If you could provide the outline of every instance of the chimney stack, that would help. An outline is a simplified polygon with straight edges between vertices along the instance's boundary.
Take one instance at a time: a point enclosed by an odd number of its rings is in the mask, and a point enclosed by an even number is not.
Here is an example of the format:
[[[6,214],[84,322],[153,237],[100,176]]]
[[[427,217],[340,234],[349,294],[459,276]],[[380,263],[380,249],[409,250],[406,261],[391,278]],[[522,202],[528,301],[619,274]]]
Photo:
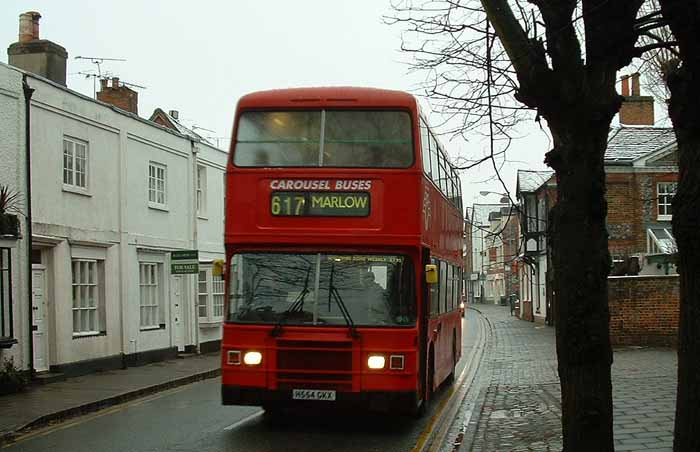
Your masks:
[[[42,40],[39,36],[39,20],[41,16],[38,12],[30,11],[20,15],[18,42],[11,44],[7,51],[9,64],[24,70],[46,78],[62,85],[66,86],[66,62],[68,55],[66,50],[61,46],[48,40]]]
[[[624,99],[619,112],[620,125],[633,125],[654,126],[654,100],[652,96],[641,96],[640,91],[639,72],[631,75],[626,75],[622,77],[621,92]]]
[[[138,93],[120,82],[119,77],[111,77],[111,86],[109,86],[110,79],[101,79],[101,89],[97,94],[97,99],[101,101],[115,106],[121,109],[132,113],[138,115]]]

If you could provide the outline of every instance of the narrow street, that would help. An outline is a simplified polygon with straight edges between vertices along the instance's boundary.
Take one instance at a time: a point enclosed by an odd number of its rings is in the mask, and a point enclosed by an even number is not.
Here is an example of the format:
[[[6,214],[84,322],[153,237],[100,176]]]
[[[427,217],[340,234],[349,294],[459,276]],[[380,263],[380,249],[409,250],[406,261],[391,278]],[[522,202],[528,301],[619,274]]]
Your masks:
[[[436,412],[450,394],[449,388],[443,388],[425,415],[418,419],[381,414],[320,415],[316,413],[294,413],[290,416],[268,418],[258,407],[234,407],[220,406],[220,379],[216,378],[174,389],[29,433],[13,444],[4,447],[9,451],[37,452],[51,450],[69,450],[73,452],[160,451],[267,451],[274,450],[297,451],[390,451],[403,452],[413,450],[418,443],[427,436],[427,428]],[[475,337],[477,314],[469,309],[464,320],[463,357],[457,368],[457,376],[461,373],[472,350],[478,344]]]

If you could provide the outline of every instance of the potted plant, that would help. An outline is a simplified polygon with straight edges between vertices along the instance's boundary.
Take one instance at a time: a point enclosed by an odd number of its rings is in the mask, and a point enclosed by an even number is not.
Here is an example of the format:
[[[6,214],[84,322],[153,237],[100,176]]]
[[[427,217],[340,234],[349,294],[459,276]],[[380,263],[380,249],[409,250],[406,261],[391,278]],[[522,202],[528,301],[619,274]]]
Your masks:
[[[11,357],[8,361],[7,358],[0,369],[0,395],[5,395],[23,391],[26,387],[28,383],[28,380],[25,373],[15,367],[14,361]]]
[[[19,237],[19,220],[16,213],[20,213],[20,195],[18,192],[11,190],[7,185],[0,185],[0,236],[7,235],[15,237]]]

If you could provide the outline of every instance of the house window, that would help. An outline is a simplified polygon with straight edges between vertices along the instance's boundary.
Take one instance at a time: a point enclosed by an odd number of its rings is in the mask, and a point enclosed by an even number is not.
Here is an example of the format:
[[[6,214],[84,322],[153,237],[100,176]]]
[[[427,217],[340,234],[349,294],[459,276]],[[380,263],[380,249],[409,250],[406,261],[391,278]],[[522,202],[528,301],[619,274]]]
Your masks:
[[[156,328],[160,327],[160,314],[161,297],[160,276],[161,264],[157,263],[142,263],[139,264],[140,280],[140,328],[145,329]]]
[[[82,335],[99,334],[99,316],[98,309],[100,305],[100,297],[98,269],[98,264],[96,260],[78,259],[72,259],[72,294],[73,336]]]
[[[0,338],[13,338],[12,306],[12,290],[11,267],[11,252],[10,248],[0,248]]]
[[[207,272],[200,270],[198,280],[198,312],[199,317],[208,317],[208,295]]]
[[[206,216],[206,167],[198,164],[197,168],[196,191],[196,202],[197,214],[200,216]]]
[[[87,189],[88,175],[88,147],[86,142],[81,141],[70,138],[64,137],[63,142],[63,184],[67,186],[82,189]]]
[[[211,265],[204,266],[200,264],[200,269],[198,279],[198,314],[201,320],[207,322],[218,322],[223,318],[224,310],[224,282],[221,278],[213,277]]]
[[[658,203],[658,220],[670,220],[672,217],[672,200],[677,188],[677,183],[660,183],[657,185]]]
[[[167,206],[167,166],[160,164],[152,162],[149,163],[148,186],[148,196],[149,206],[163,208]]]

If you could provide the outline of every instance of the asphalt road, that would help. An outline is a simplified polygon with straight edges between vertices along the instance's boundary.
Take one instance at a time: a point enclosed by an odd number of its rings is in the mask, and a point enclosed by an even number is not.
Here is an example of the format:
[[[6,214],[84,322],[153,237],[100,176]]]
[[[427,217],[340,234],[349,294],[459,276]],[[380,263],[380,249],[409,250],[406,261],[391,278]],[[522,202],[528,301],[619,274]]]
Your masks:
[[[168,391],[30,433],[5,447],[8,451],[127,452],[194,451],[202,452],[265,451],[359,451],[403,452],[412,450],[425,431],[442,400],[449,395],[448,387],[441,390],[425,416],[418,419],[375,414],[334,415],[296,412],[282,416],[268,417],[260,408],[220,406],[220,379],[212,379]],[[463,341],[463,357],[468,356],[474,340],[471,334],[475,313],[467,311]],[[458,376],[465,364],[464,357],[457,366]]]

